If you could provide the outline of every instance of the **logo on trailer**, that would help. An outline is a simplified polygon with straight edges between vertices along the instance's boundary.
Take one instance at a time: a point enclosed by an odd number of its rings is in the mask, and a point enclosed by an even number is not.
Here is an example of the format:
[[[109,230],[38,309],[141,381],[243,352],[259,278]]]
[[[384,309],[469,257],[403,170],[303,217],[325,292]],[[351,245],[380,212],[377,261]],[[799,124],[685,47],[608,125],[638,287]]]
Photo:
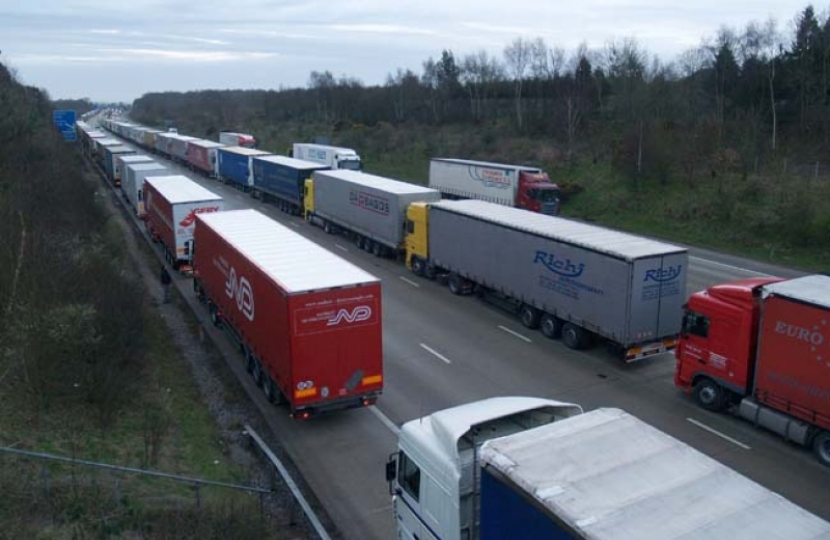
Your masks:
[[[775,332],[786,336],[809,344],[815,347],[823,344],[825,339],[823,334],[819,330],[818,326],[813,326],[813,328],[801,327],[778,320],[775,324]]]
[[[554,273],[564,277],[575,278],[581,276],[585,269],[585,263],[576,264],[568,258],[563,259],[557,256],[553,253],[537,250],[535,255],[534,264],[538,263],[542,264],[549,270]]]
[[[364,321],[368,320],[372,316],[372,311],[370,307],[365,305],[361,305],[354,308],[353,310],[341,309],[331,318],[327,322],[327,326],[336,326],[343,322],[352,323]]]
[[[653,281],[660,283],[671,281],[677,278],[681,273],[682,269],[682,265],[678,265],[674,266],[671,266],[667,268],[658,268],[649,270],[645,272],[644,282]]]
[[[227,280],[225,286],[225,291],[228,297],[235,300],[237,306],[240,311],[249,321],[253,321],[254,317],[254,298],[252,288],[249,281],[245,277],[241,276],[237,279],[236,269],[231,267],[227,275]]]
[[[387,199],[368,193],[356,190],[351,190],[349,195],[350,203],[361,208],[380,214],[385,215],[389,215],[389,202]]]
[[[485,187],[494,187],[500,189],[508,189],[511,185],[511,172],[503,170],[469,166],[469,171],[470,177],[475,180],[482,183]]]
[[[210,213],[219,212],[219,206],[213,206],[211,207],[207,207],[195,208],[190,211],[180,223],[180,226],[184,227],[188,227],[195,222],[195,218],[197,214]]]

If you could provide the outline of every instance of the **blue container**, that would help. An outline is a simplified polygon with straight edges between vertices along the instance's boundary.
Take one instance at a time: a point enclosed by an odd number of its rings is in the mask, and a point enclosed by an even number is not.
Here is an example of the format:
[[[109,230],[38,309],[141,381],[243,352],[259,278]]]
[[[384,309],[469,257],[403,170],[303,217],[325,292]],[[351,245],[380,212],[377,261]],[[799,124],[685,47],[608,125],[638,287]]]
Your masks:
[[[251,185],[250,180],[249,162],[251,157],[249,152],[239,151],[244,149],[234,148],[222,148],[218,149],[218,172],[220,179],[230,182],[248,189]]]
[[[253,157],[253,189],[258,193],[276,198],[286,202],[293,206],[298,212],[303,206],[304,181],[312,176],[312,172],[320,170],[329,170],[328,166],[282,156]]]

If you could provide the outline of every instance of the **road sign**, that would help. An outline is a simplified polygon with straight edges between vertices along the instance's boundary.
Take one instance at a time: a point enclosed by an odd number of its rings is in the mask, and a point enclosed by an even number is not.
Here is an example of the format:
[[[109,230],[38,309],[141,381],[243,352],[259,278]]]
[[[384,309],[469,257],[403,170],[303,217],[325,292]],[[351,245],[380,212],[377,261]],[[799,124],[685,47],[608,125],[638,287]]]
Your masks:
[[[74,110],[55,110],[53,113],[53,122],[66,141],[73,142],[75,141],[77,137],[75,129],[76,113]]]

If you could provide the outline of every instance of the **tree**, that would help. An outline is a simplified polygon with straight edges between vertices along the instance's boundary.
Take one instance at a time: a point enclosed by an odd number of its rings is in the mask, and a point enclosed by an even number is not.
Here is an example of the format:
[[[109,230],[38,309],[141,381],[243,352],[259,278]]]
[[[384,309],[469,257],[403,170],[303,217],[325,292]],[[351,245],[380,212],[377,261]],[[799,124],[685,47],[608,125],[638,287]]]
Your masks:
[[[492,57],[483,49],[467,56],[463,59],[461,66],[461,79],[470,99],[471,113],[474,120],[479,120],[483,119],[488,96],[494,83],[502,77],[502,69],[496,58]]]
[[[514,83],[515,108],[517,124],[520,130],[523,126],[522,95],[523,85],[527,70],[530,63],[531,57],[532,44],[520,38],[516,38],[510,45],[505,48],[503,52],[507,69],[513,79]]]

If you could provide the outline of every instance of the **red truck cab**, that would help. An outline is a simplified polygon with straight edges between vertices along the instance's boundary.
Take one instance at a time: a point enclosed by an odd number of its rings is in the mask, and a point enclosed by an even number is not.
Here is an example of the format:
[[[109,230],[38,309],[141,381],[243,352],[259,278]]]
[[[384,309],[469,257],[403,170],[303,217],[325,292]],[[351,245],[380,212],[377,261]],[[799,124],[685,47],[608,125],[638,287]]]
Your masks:
[[[519,184],[516,196],[516,206],[528,210],[549,215],[558,215],[560,210],[560,191],[558,185],[551,182],[546,172],[539,172],[535,173],[527,171],[520,171],[519,176]]]
[[[751,278],[717,285],[691,295],[685,307],[680,340],[675,350],[676,362],[675,385],[687,392],[691,392],[696,402],[708,410],[719,410],[725,407],[729,398],[721,389],[726,389],[736,396],[742,397],[751,393],[761,307],[760,296],[760,287],[783,280],[777,278]]]

